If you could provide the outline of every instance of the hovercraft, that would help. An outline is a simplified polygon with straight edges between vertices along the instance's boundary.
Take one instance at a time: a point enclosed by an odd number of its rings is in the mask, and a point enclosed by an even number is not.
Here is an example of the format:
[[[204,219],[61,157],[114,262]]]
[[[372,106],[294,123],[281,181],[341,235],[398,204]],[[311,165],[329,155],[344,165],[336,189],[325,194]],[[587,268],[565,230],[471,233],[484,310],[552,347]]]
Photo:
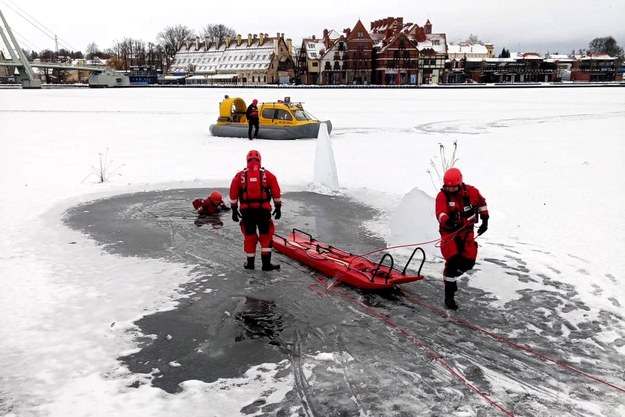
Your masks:
[[[273,242],[273,247],[276,251],[292,258],[339,281],[358,288],[375,290],[376,289],[387,289],[402,284],[420,280],[424,278],[420,273],[425,260],[425,253],[422,248],[416,247],[402,271],[395,269],[393,257],[389,253],[385,253],[377,263],[359,255],[354,255],[315,239],[309,234],[298,229],[294,229],[285,238],[274,233]],[[422,259],[416,274],[407,273],[407,268],[417,251],[421,251]]]
[[[317,138],[321,123],[326,123],[328,135],[332,129],[331,121],[320,121],[303,109],[302,103],[291,102],[289,96],[284,99],[272,102],[259,103],[259,125],[258,138],[284,140],[303,138]],[[247,106],[243,98],[226,96],[219,106],[219,116],[216,123],[211,125],[209,129],[212,136],[248,138],[248,121],[246,115]]]

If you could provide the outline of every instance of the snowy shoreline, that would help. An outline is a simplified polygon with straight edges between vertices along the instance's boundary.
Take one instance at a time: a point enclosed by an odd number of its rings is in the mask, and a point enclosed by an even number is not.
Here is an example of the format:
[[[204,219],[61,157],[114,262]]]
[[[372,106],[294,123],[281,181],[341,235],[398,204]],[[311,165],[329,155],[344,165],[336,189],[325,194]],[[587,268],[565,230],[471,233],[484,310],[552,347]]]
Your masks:
[[[605,87],[625,87],[625,81],[616,81],[612,82],[567,82],[559,83],[545,82],[523,83],[478,83],[456,84],[421,85],[417,86],[413,85],[289,85],[252,85],[248,86],[236,84],[202,85],[133,85],[113,88],[197,88],[222,89],[224,88],[233,89],[278,89],[282,88],[297,89],[375,89],[453,89],[510,88],[517,88],[521,89],[526,88],[572,88]],[[89,84],[43,84],[42,89],[85,88],[89,88]],[[0,85],[0,89],[21,89],[21,85]]]

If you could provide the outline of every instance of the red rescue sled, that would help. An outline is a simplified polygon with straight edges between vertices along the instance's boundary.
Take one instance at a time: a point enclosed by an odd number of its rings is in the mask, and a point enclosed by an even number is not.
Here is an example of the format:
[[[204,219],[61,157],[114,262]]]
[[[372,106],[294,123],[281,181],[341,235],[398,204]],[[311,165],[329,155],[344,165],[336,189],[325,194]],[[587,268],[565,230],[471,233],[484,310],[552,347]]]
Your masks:
[[[273,241],[273,249],[327,275],[336,278],[340,281],[353,286],[365,289],[387,289],[396,285],[420,280],[424,278],[420,273],[425,260],[425,252],[419,246],[414,250],[402,271],[394,269],[394,262],[392,256],[388,253],[384,254],[378,264],[362,256],[349,253],[314,239],[310,234],[294,228],[287,238],[274,234]],[[406,274],[407,268],[417,251],[422,252],[422,258],[417,274]],[[389,265],[383,264],[386,260]]]

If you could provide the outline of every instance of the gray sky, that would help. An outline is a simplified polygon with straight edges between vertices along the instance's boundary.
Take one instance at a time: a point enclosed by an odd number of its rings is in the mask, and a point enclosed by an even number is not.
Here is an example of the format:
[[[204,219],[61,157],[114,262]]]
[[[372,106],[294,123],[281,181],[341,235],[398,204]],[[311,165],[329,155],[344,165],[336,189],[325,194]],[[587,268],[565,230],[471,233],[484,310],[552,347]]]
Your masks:
[[[446,33],[448,41],[456,43],[468,38],[470,34],[477,35],[481,41],[494,43],[497,54],[504,47],[514,52],[532,51],[569,53],[573,49],[586,48],[591,40],[597,37],[613,36],[621,47],[625,47],[625,0],[526,0],[520,3],[507,0],[481,0],[477,2],[462,0],[443,0],[424,2],[417,0],[387,0],[363,4],[357,1],[315,0],[308,7],[302,2],[295,7],[294,3],[240,0],[236,1],[216,0],[156,1],[95,2],[68,0],[61,2],[52,2],[48,0],[0,0],[0,7],[23,48],[30,50],[55,49],[53,35],[47,36],[20,16],[28,17],[45,32],[56,34],[61,41],[60,47],[84,52],[88,43],[95,42],[100,49],[110,48],[118,41],[128,37],[154,43],[158,33],[166,27],[181,24],[198,31],[208,24],[224,24],[244,36],[250,33],[267,33],[271,35],[281,32],[299,46],[301,39],[314,34],[319,37],[325,28],[341,31],[346,28],[352,28],[359,18],[368,29],[371,21],[387,17],[403,17],[404,21],[423,25],[429,18],[433,26],[433,31]]]

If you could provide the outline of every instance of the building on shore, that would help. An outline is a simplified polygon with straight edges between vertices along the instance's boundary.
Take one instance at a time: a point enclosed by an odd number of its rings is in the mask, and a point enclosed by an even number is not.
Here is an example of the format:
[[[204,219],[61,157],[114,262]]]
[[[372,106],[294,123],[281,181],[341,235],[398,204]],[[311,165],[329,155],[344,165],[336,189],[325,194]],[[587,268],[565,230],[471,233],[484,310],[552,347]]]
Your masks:
[[[247,39],[239,35],[235,37],[227,36],[223,43],[206,38],[186,41],[176,54],[170,67],[167,76],[163,77],[165,82],[177,82],[182,79],[188,84],[210,84],[223,83],[243,85],[288,84],[295,79],[295,65],[291,54],[292,44],[290,39],[285,39],[283,33],[278,33],[276,37],[269,37],[265,32],[258,35],[248,34]]]

